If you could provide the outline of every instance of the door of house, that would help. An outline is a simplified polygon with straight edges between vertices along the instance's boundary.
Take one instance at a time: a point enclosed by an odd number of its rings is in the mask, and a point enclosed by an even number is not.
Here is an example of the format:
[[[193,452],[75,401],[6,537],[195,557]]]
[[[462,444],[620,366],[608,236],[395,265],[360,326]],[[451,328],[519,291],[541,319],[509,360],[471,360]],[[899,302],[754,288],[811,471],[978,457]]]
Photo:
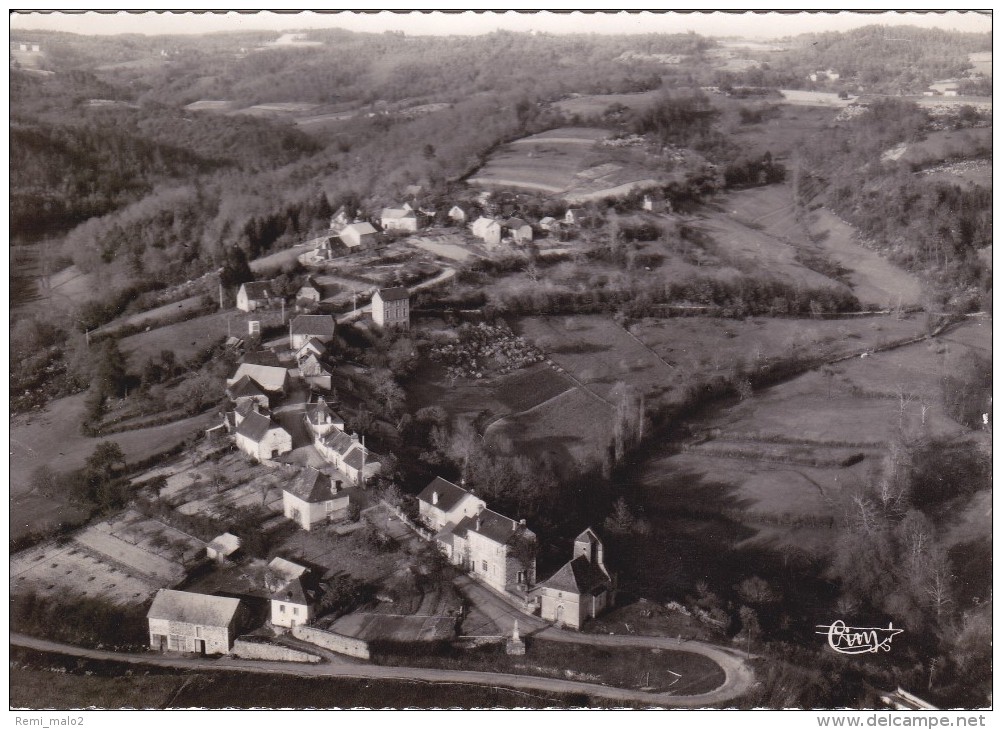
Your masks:
[[[201,656],[205,656],[206,654],[205,642],[204,639],[199,639],[195,638],[195,647],[196,653],[200,654]]]
[[[556,622],[558,626],[563,625],[564,621],[564,604],[558,604],[556,612]]]

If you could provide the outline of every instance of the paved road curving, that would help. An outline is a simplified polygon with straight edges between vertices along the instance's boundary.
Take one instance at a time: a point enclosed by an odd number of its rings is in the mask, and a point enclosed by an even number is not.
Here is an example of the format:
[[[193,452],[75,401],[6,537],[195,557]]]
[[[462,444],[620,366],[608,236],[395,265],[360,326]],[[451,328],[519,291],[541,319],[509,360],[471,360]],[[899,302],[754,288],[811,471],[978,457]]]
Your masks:
[[[669,693],[651,693],[588,683],[533,676],[460,670],[383,666],[367,664],[316,664],[304,665],[270,661],[242,660],[225,657],[217,659],[188,658],[142,653],[128,653],[89,649],[14,633],[10,635],[10,645],[41,651],[99,660],[167,667],[199,671],[240,671],[261,674],[278,674],[298,676],[324,676],[430,682],[435,683],[464,683],[568,694],[585,694],[592,697],[655,706],[704,707],[728,702],[751,686],[751,671],[735,672],[723,665],[728,678],[721,687],[705,694],[693,696],[675,696]],[[557,632],[557,636],[567,634],[569,638],[557,639],[582,643],[601,643],[595,640],[623,639],[628,641],[618,645],[645,645],[642,640],[654,640],[657,647],[670,640],[653,637],[600,637]],[[684,644],[681,650],[692,650]]]

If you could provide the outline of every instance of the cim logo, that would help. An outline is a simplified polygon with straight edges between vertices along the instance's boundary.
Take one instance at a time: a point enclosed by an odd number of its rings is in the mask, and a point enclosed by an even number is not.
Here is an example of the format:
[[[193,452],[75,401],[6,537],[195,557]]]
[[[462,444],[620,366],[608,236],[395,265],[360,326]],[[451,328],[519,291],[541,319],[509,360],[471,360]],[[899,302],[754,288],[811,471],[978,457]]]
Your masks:
[[[893,638],[898,634],[903,633],[903,629],[894,629],[893,623],[889,623],[887,628],[868,628],[847,626],[843,621],[837,620],[829,625],[819,625],[815,628],[824,629],[815,633],[827,636],[829,646],[836,652],[844,654],[855,654],[876,653],[880,651],[890,651]]]

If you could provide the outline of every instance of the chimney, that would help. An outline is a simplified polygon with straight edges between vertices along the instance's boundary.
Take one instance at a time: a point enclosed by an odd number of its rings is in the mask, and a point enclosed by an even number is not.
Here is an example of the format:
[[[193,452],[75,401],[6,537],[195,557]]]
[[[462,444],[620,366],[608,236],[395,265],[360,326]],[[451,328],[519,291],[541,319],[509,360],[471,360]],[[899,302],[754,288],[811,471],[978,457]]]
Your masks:
[[[524,526],[526,525],[526,520],[523,518],[519,520],[519,525]]]
[[[437,490],[433,492],[432,499],[432,503],[433,505],[437,505],[439,500],[439,495],[437,491]]]
[[[288,591],[287,594],[287,600],[291,602],[293,595],[294,594],[290,591]]]
[[[476,523],[475,527],[476,531],[480,531],[482,523],[481,519],[478,514],[477,520],[476,518]]]

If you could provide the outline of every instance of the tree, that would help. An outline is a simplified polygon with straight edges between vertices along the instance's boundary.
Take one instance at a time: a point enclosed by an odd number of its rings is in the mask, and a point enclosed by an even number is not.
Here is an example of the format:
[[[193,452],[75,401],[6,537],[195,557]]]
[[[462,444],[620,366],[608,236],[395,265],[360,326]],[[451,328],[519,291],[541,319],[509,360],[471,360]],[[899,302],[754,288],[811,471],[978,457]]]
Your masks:
[[[745,636],[746,642],[746,654],[750,657],[750,649],[753,641],[758,639],[761,634],[761,628],[757,614],[753,609],[747,606],[741,606],[739,610],[739,615],[742,626],[742,632]]]
[[[747,603],[754,605],[759,605],[776,602],[779,598],[766,581],[758,576],[753,576],[742,581],[737,587],[740,598]]]
[[[117,467],[125,465],[125,455],[118,443],[113,441],[103,441],[96,446],[92,454],[86,461],[86,468],[92,474],[104,480],[112,479]]]
[[[254,274],[250,268],[246,252],[239,246],[234,245],[226,248],[219,282],[225,287],[229,289],[254,280]]]

